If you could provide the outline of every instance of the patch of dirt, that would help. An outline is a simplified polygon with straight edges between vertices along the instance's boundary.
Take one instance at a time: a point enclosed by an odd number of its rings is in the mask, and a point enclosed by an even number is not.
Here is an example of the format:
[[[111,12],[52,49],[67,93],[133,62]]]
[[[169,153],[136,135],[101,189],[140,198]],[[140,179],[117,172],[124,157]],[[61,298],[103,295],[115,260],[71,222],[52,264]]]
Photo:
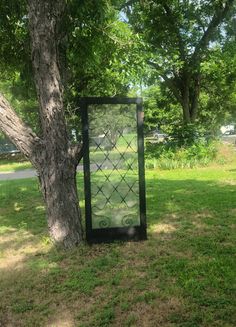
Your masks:
[[[192,217],[196,219],[197,217],[197,219],[208,218],[214,218],[214,217],[211,211],[210,211],[206,209],[207,210],[204,210],[195,214],[192,214]]]
[[[25,260],[26,256],[23,254],[15,254],[13,255],[9,255],[6,257],[1,258],[0,265],[0,269],[5,270],[17,269],[22,268],[24,260]]]
[[[61,311],[57,312],[56,317],[51,318],[49,322],[45,324],[45,327],[72,327],[76,326],[72,313],[69,311],[67,307],[61,306],[60,305],[60,310]]]
[[[219,147],[218,145],[217,151],[217,155],[216,162],[217,160],[221,160],[223,159],[227,162],[231,162],[235,156],[235,150],[232,144],[221,143]]]
[[[33,254],[33,255],[42,250],[43,246],[39,237],[36,237],[29,233],[25,231],[20,231],[15,230],[0,236],[0,246],[1,252],[0,269],[4,271],[9,271],[17,269],[22,268],[28,256]]]
[[[236,184],[236,180],[234,179],[227,179],[220,182],[221,185],[228,185],[235,186]]]
[[[113,324],[114,327],[118,327],[123,326],[123,322],[128,320],[130,316],[134,317],[134,322],[129,326],[142,327],[169,327],[173,326],[170,320],[170,315],[174,313],[184,314],[184,307],[182,299],[172,297],[168,300],[158,299],[154,301],[149,304],[143,302],[134,304],[128,312],[124,313],[118,311],[116,315],[116,319]]]
[[[177,229],[173,224],[161,223],[157,224],[156,224],[152,226],[152,232],[155,233],[159,234],[162,233],[171,233],[176,231]]]
[[[167,215],[166,213],[163,217],[163,221],[167,222],[168,223],[171,221],[177,221],[181,218],[180,217],[178,214],[174,213],[168,213]]]

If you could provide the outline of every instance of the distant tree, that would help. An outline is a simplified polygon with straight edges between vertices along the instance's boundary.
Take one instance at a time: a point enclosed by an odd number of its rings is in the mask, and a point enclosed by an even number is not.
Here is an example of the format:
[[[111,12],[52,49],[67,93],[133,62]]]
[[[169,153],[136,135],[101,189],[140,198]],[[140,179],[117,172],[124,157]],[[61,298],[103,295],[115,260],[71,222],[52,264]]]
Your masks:
[[[208,62],[205,62],[202,66],[202,74],[204,78],[202,82],[202,91],[200,95],[199,106],[200,107],[198,120],[209,130],[212,128],[217,133],[221,125],[226,123],[235,121],[236,107],[236,50],[235,45],[230,42],[225,45],[223,49],[218,48],[210,53]]]
[[[143,91],[143,95],[145,100],[144,102],[145,118],[145,126],[146,132],[150,131],[157,128],[162,131],[167,133],[171,132],[175,125],[181,124],[182,117],[181,114],[180,106],[175,99],[169,99],[173,97],[172,96],[171,92],[162,85],[154,85],[147,88]]]
[[[183,116],[183,121],[188,124],[195,122],[198,115],[200,92],[202,88],[203,66],[208,60],[213,48],[217,44],[221,47],[227,39],[226,34],[227,23],[235,12],[235,0],[209,1],[202,1],[194,0],[190,1],[168,0],[166,1],[142,0],[124,2],[122,9],[129,18],[129,22],[136,33],[138,33],[144,44],[144,56],[151,67],[153,67],[153,74],[156,80],[163,81],[165,85],[171,92],[182,108]]]
[[[194,129],[201,129],[203,133],[214,136],[219,134],[220,126],[232,122],[236,121],[236,53],[235,42],[230,38],[222,48],[216,45],[209,51],[208,60],[201,64],[201,70],[202,79],[201,84],[201,91],[199,97],[199,106],[197,119],[192,127]],[[182,125],[181,106],[168,88],[166,88],[164,82],[160,82],[156,85],[151,86],[145,89],[143,93],[145,100],[145,120],[147,128],[150,129],[157,127],[169,133],[178,126]]]

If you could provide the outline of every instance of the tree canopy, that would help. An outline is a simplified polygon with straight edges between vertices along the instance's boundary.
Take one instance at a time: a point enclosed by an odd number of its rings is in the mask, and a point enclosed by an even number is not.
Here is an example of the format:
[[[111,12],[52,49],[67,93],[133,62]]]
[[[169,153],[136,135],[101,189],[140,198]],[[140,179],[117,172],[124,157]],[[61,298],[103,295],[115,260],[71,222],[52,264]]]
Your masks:
[[[76,108],[79,96],[98,95],[125,95],[139,73],[142,62],[139,57],[135,36],[128,25],[119,18],[119,12],[115,6],[116,2],[111,0],[101,1],[79,1],[72,0],[67,2],[63,12],[58,33],[58,45],[60,69],[64,88],[64,100],[68,109],[67,119],[70,120],[73,115],[71,108]],[[0,39],[1,45],[0,54],[2,59],[0,64],[1,88],[17,108],[20,113],[32,127],[39,126],[35,101],[33,106],[33,99],[36,100],[36,94],[33,80],[28,19],[26,0],[8,2],[3,0],[1,4],[0,23]],[[32,106],[31,121],[29,118],[29,111],[21,109]],[[15,103],[15,99],[22,101],[22,105]]]
[[[60,26],[59,36],[60,68],[65,92],[64,99],[67,104],[67,119],[69,125],[78,124],[72,111],[77,105],[78,98],[82,95],[125,95],[133,87],[141,85],[162,85],[161,89],[164,97],[164,88],[169,89],[168,97],[173,104],[166,107],[179,106],[183,113],[183,121],[188,122],[202,121],[213,114],[217,121],[222,120],[226,111],[233,112],[233,73],[236,69],[232,59],[235,53],[235,49],[233,40],[235,33],[235,0],[219,1],[134,1],[122,1],[106,0],[98,2],[94,1],[83,1],[79,2],[72,0],[67,2]],[[13,95],[12,99],[21,101],[21,105],[16,106],[21,114],[32,127],[39,130],[39,126],[37,113],[36,94],[33,81],[26,1],[10,1],[2,0],[2,7],[0,24],[1,58],[0,69],[2,89]],[[216,112],[211,109],[216,106],[223,109]],[[220,95],[216,95],[218,88],[224,88]],[[23,106],[28,110],[22,110]]]
[[[139,34],[143,42],[143,55],[147,62],[153,69],[153,78],[151,84],[155,80],[160,82],[164,82],[165,86],[170,89],[173,95],[182,108],[184,122],[189,123],[194,122],[198,116],[199,108],[199,97],[202,85],[204,84],[205,73],[204,66],[212,55],[215,49],[222,48],[228,40],[227,35],[227,27],[235,11],[235,0],[215,1],[200,1],[196,0],[186,1],[150,1],[131,1],[127,2],[123,9],[129,18],[129,22],[135,32]]]

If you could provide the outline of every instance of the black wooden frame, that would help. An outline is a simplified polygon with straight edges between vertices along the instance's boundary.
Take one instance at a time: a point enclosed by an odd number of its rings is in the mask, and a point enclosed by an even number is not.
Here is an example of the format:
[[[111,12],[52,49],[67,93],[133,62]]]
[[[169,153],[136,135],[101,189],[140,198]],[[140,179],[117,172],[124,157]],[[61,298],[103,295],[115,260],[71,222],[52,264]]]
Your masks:
[[[117,240],[143,240],[147,239],[146,224],[146,201],[145,178],[144,149],[143,120],[143,104],[142,98],[105,97],[85,97],[80,99],[79,106],[81,110],[82,125],[83,131],[83,146],[84,152],[83,157],[84,177],[85,199],[86,236],[87,242],[92,243],[111,242]],[[140,220],[140,226],[103,228],[97,229],[92,229],[92,217],[91,194],[90,169],[89,146],[89,131],[88,110],[88,106],[94,104],[135,104],[136,106],[138,149],[138,162],[139,184],[139,198]]]

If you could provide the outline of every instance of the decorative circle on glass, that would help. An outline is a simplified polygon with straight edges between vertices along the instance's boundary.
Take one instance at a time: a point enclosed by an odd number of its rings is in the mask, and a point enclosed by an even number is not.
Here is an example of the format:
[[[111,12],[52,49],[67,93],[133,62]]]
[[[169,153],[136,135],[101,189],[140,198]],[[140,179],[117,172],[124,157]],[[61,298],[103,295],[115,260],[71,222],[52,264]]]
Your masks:
[[[126,227],[130,226],[133,226],[134,222],[133,221],[133,217],[129,216],[126,216],[122,218],[122,225],[124,226],[128,226]]]
[[[103,217],[101,221],[99,221],[99,227],[101,228],[105,228],[110,227],[111,223],[111,219],[108,217]]]

